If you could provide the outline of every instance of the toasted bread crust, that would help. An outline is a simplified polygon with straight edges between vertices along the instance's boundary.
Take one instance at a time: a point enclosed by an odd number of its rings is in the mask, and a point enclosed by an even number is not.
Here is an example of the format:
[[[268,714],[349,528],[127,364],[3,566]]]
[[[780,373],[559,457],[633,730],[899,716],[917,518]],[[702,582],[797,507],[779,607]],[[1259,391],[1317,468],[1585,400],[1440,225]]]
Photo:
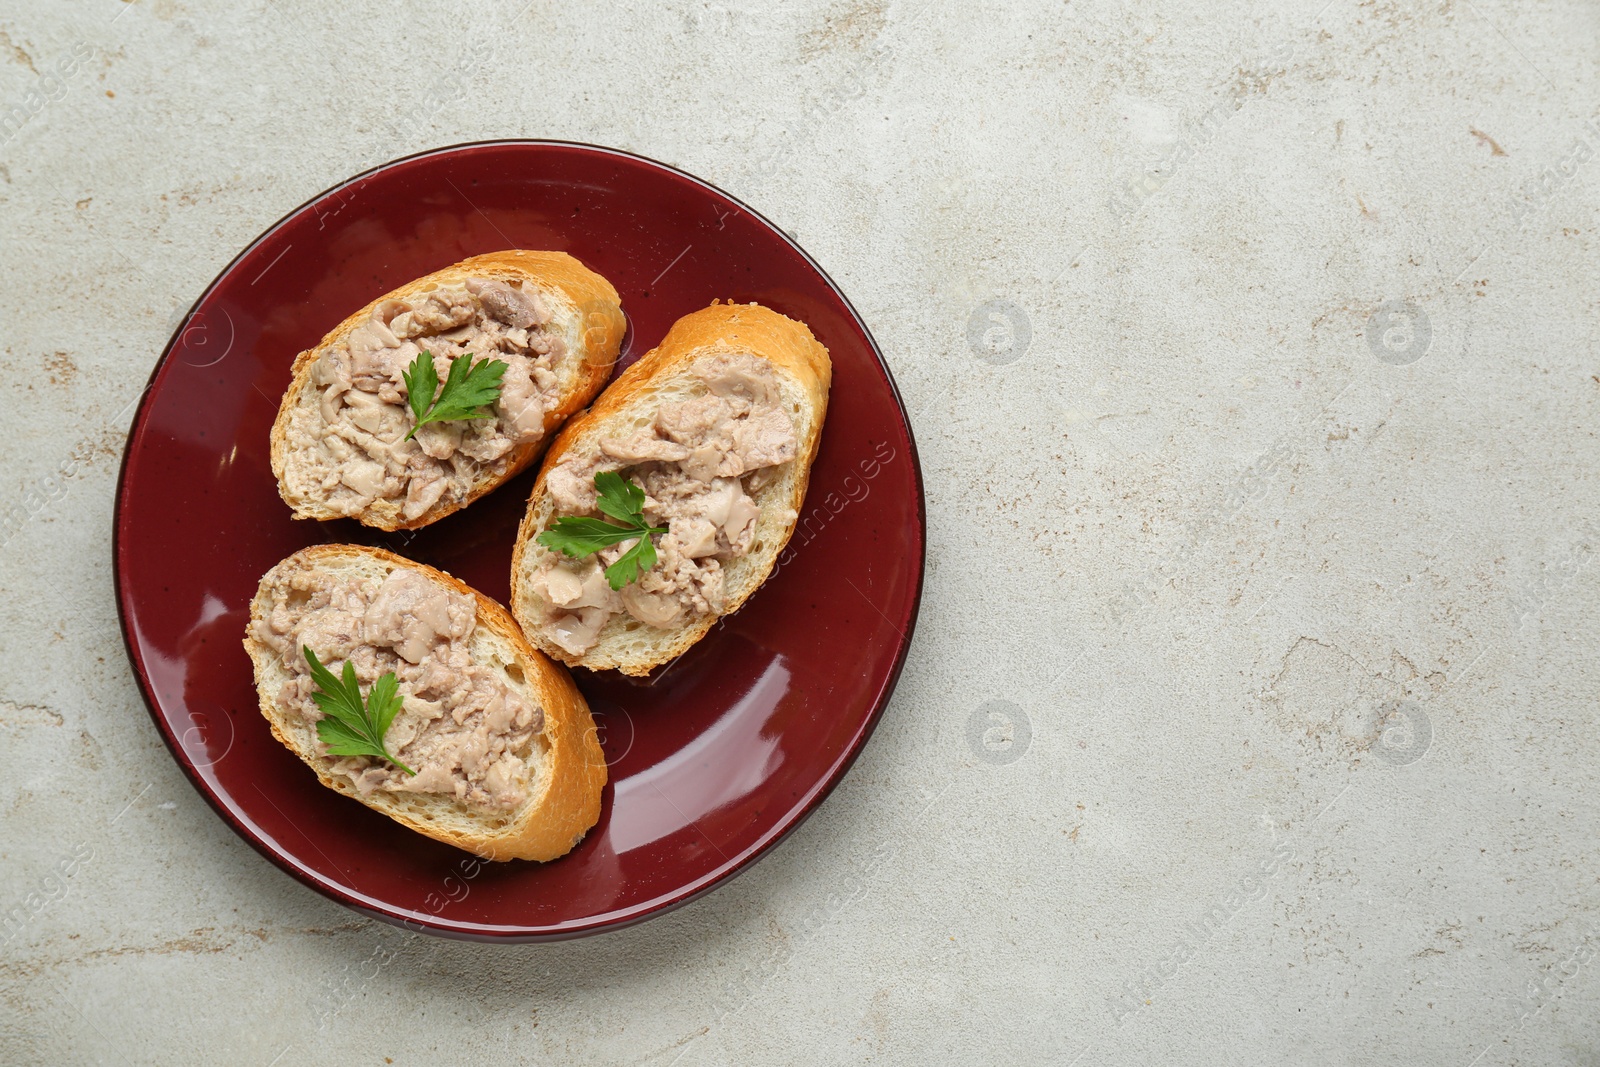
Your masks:
[[[318,500],[294,496],[284,480],[290,450],[287,442],[291,417],[309,383],[313,366],[326,348],[342,340],[387,300],[404,300],[437,287],[462,283],[469,277],[528,282],[538,288],[542,296],[563,304],[580,319],[582,343],[576,373],[566,382],[557,405],[544,413],[544,432],[538,440],[511,449],[504,472],[497,477],[487,470],[463,501],[443,499],[414,520],[405,521],[400,500],[378,499],[353,517],[365,525],[388,531],[422,527],[465,507],[530,466],[550,444],[555,429],[590,402],[609,377],[618,355],[626,324],[615,288],[605,279],[565,252],[510,250],[472,257],[416,280],[376,298],[328,332],[314,348],[301,352],[293,362],[291,382],[282,400],[271,433],[271,464],[281,495],[297,517],[324,520],[347,517]]]
[[[547,498],[546,477],[570,450],[591,448],[606,435],[607,424],[639,396],[704,357],[721,353],[749,353],[764,359],[799,386],[810,414],[810,430],[799,438],[790,495],[782,502],[798,516],[809,482],[810,468],[818,450],[831,382],[831,359],[806,325],[758,304],[717,303],[677,320],[660,344],[629,367],[589,410],[569,420],[547,452],[520,526],[512,561],[511,609],[530,640],[553,658],[590,669],[614,669],[637,677],[678,656],[701,639],[722,616],[706,614],[674,629],[674,635],[647,659],[621,659],[597,648],[577,657],[544,636],[542,622],[532,611],[524,587],[524,554],[543,528],[539,514]],[[792,519],[761,553],[766,562],[752,580],[729,592],[724,615],[737,611],[770,573],[795,528]]]
[[[323,785],[369,806],[419,833],[492,860],[528,859],[546,861],[566,854],[599,819],[601,790],[607,779],[606,762],[589,708],[565,669],[531,647],[505,608],[448,574],[376,547],[334,544],[311,546],[292,554],[265,575],[251,604],[251,625],[270,615],[274,580],[280,570],[291,565],[318,566],[347,562],[356,556],[417,572],[457,593],[473,597],[477,607],[477,623],[513,646],[516,662],[545,715],[543,731],[549,746],[548,766],[537,782],[537,790],[503,830],[477,834],[419,821],[386,800],[393,795],[377,791],[363,797],[349,780],[327,772],[334,759],[304,749],[268,687],[266,671],[277,653],[252,637],[249,626],[243,643],[252,660],[261,710],[276,738],[311,767]],[[472,808],[450,802],[464,814],[472,815]]]

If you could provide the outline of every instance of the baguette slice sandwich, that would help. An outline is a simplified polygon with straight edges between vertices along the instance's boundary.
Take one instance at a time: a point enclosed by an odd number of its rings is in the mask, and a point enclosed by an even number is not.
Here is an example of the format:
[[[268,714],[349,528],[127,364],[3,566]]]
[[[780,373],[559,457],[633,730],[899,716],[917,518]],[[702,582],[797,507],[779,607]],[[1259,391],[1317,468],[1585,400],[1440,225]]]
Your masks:
[[[511,608],[525,635],[546,653],[569,664],[641,675],[679,655],[705,635],[719,617],[736,611],[769,575],[799,516],[826,412],[832,370],[829,354],[805,325],[757,304],[715,304],[678,320],[659,345],[626,370],[590,410],[568,422],[552,446],[530,496],[513,555]],[[640,557],[637,537],[578,556],[560,541],[562,530],[616,515],[618,491],[637,498],[650,534],[652,555]],[[602,498],[603,479],[614,488],[610,499]],[[629,557],[641,569],[629,580]]]
[[[396,820],[414,831],[493,860],[551,860],[568,852],[597,821],[607,768],[589,709],[566,670],[529,646],[504,608],[443,572],[372,547],[331,544],[304,548],[284,560],[262,577],[243,644],[251,657],[261,709],[277,739],[314,770],[322,784]],[[314,675],[304,648],[341,684],[348,664],[387,755],[331,755],[346,730],[315,696],[329,691]],[[398,682],[392,696],[383,696],[386,676]],[[380,716],[398,703],[399,709],[385,728]]]
[[[564,420],[587,405],[607,380],[619,352],[626,324],[612,284],[563,252],[511,250],[476,256],[400,287],[352,314],[297,359],[271,433],[271,464],[281,495],[296,517],[323,520],[347,517],[386,531],[422,527],[466,506],[534,463]],[[439,391],[418,401],[406,380],[422,351],[430,356]],[[457,372],[494,361],[504,365],[497,389],[482,376],[453,387],[449,378],[457,360],[468,360]],[[419,422],[415,402],[427,412],[437,396],[436,421]],[[446,403],[475,391],[479,404]]]

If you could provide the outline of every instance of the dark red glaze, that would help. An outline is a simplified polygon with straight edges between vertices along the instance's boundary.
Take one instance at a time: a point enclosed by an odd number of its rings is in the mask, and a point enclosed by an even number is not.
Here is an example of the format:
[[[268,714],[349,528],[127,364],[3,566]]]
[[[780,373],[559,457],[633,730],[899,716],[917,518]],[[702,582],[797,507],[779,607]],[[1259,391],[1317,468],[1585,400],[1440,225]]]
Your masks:
[[[796,827],[842,777],[874,728],[903,664],[920,597],[926,532],[915,446],[894,385],[867,329],[822,269],[773,225],[713,187],[661,164],[607,149],[553,142],[495,142],[447,148],[386,165],[317,197],[274,226],[227,267],[201,298],[157,365],[132,427],[117,497],[115,561],[118,602],[130,657],[157,727],[202,794],[258,850],[291,874],[338,901],[391,922],[456,937],[496,940],[560,939],[631,924],[691,900],[747,866]],[[566,250],[614,282],[630,321],[624,361],[658,342],[674,320],[719,298],[759,302],[807,323],[833,356],[831,405],[800,526],[777,572],[742,610],[650,680],[574,671],[600,725],[611,774],[599,823],[570,855],[551,863],[480,864],[468,854],[428,840],[319,785],[311,771],[273,739],[260,712],[241,636],[259,576],[292,551],[317,542],[375,543],[444,569],[504,603],[515,530],[534,477],[531,470],[475,505],[415,534],[382,535],[351,522],[295,522],[278,496],[269,465],[269,431],[295,355],[376,295],[468,256],[512,247]]]

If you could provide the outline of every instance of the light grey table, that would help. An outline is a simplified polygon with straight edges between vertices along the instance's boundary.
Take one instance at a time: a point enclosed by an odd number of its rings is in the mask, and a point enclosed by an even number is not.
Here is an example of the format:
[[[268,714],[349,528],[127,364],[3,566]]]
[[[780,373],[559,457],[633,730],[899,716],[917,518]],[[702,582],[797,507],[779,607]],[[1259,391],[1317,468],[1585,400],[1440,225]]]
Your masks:
[[[9,1064],[679,1063],[1592,1064],[1600,1054],[1600,857],[1597,506],[1600,10],[1591,0],[1324,0],[1145,3],[696,5],[673,13],[612,5],[9,0],[0,6],[0,336],[6,452],[0,581],[0,1061]],[[131,406],[180,312],[245,243],[290,208],[355,171],[426,147],[503,135],[608,143],[677,164],[725,188],[791,230],[845,288],[880,341],[913,411],[927,485],[930,553],[921,622],[899,691],[855,770],[805,827],[749,873],[690,907],[627,931],[557,946],[492,947],[419,938],[351,914],[284,876],[231,834],[182,777],[144,713],[117,632],[109,570],[112,493]]]

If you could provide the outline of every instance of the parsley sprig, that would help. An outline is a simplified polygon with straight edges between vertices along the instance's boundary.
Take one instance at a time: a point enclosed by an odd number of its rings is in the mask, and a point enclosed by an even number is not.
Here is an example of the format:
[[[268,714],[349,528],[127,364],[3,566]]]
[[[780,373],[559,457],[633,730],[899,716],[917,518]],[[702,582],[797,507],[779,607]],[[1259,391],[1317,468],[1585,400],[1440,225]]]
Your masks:
[[[610,588],[618,590],[652,568],[657,560],[657,554],[650,535],[666,533],[668,528],[650,526],[641,514],[646,495],[641,488],[614,471],[601,471],[594,476],[600,511],[624,525],[616,525],[593,517],[562,517],[536,538],[539,543],[575,558],[584,558],[604,548],[635,538],[637,542],[605,570]]]
[[[437,373],[430,352],[422,351],[402,373],[408,392],[408,403],[417,421],[403,440],[409,440],[425,423],[490,418],[494,413],[484,410],[497,401],[502,391],[502,377],[509,366],[501,360],[485,359],[473,363],[470,353],[453,359],[443,388],[434,399],[439,385]]]
[[[317,723],[317,732],[330,754],[344,756],[371,756],[386,760],[413,777],[416,772],[390,754],[384,743],[384,736],[402,706],[396,675],[388,671],[376,680],[364,705],[353,665],[347,660],[344,665],[342,681],[331,673],[308,646],[301,646],[310,666],[313,680],[322,691],[311,695],[326,717]]]

